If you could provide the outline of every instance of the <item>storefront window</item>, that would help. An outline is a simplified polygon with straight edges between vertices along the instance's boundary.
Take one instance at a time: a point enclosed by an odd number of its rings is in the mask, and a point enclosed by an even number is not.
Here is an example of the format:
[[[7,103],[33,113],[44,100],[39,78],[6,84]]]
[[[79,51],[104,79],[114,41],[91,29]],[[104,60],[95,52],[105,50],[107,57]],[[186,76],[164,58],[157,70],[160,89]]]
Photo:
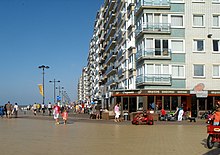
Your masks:
[[[203,98],[199,98],[199,110],[205,110],[205,99]]]
[[[176,110],[176,107],[178,107],[178,97],[176,96],[172,96],[172,105],[171,110]]]
[[[187,111],[188,110],[187,103],[187,97],[185,96],[181,96],[181,106],[182,106],[184,111]]]
[[[154,110],[155,109],[154,96],[148,96],[148,109],[150,110]]]
[[[213,97],[208,97],[207,100],[207,110],[213,110],[214,106],[213,108]]]
[[[123,98],[123,110],[128,110],[128,98]]]
[[[156,110],[161,110],[162,108],[162,96],[157,96],[156,99],[156,104],[158,109]]]
[[[170,110],[170,96],[164,96],[164,109],[166,110]]]
[[[139,97],[138,110],[143,110],[143,97],[141,96]]]

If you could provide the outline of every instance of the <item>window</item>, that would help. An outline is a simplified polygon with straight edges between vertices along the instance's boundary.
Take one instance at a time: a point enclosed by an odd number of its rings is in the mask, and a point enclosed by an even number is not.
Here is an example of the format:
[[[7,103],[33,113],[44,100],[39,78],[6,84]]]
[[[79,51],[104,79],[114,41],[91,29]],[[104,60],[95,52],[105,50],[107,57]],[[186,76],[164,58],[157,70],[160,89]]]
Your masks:
[[[171,15],[171,26],[174,27],[183,27],[183,16],[181,15]]]
[[[171,2],[184,2],[184,0],[171,0]]]
[[[204,25],[204,15],[193,15],[193,26],[203,27]]]
[[[204,40],[198,39],[197,41],[197,39],[193,41],[193,47],[194,45],[193,50],[194,51],[204,51]]]
[[[213,40],[213,52],[220,52],[220,40]]]
[[[182,65],[172,65],[172,77],[175,78],[184,78],[185,76],[185,67]]]
[[[197,77],[204,77],[205,76],[204,69],[204,65],[200,64],[202,65],[198,64],[195,64],[197,65],[194,65],[194,76]]]
[[[204,0],[193,0],[193,2],[204,2]]]
[[[220,65],[213,65],[213,77],[220,77]]]
[[[171,40],[171,45],[172,53],[178,52],[182,52],[180,53],[184,52],[184,45],[183,40]]]
[[[213,15],[213,27],[220,27],[220,15]]]
[[[166,50],[167,52],[168,48],[168,40],[157,40],[156,38],[155,43],[155,55],[157,56],[161,56],[162,55],[162,51],[165,51]]]
[[[216,2],[219,3],[220,1],[220,0],[212,0],[212,2]]]

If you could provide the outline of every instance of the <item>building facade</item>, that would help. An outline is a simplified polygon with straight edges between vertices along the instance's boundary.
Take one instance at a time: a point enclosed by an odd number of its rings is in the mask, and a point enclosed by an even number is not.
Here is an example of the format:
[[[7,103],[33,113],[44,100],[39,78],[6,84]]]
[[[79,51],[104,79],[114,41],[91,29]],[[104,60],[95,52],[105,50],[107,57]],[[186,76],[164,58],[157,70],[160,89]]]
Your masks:
[[[130,112],[153,109],[159,110],[163,108],[168,111],[174,111],[177,106],[182,106],[185,110],[190,110],[194,116],[198,116],[207,110],[211,110],[220,99],[220,12],[219,8],[220,4],[220,0],[212,0],[208,1],[202,0],[105,0],[97,16],[93,38],[98,38],[94,45],[98,45],[98,50],[94,53],[90,52],[89,57],[92,55],[97,63],[96,68],[99,74],[91,74],[92,68],[88,66],[89,76],[93,79],[98,79],[98,85],[95,80],[90,80],[90,87],[93,91],[90,96],[96,94],[96,88],[103,108],[111,110],[114,104],[119,101],[122,105],[122,109]],[[88,64],[96,64],[88,58]],[[90,51],[93,49],[91,45]]]

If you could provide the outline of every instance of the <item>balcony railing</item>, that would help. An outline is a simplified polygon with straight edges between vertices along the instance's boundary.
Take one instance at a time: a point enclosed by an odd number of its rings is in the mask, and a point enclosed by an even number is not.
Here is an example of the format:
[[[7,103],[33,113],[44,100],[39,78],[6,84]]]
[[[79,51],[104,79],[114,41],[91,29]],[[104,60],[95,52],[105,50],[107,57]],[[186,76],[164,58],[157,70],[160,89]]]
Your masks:
[[[171,27],[171,24],[167,23],[143,23],[141,26],[137,27],[136,32],[136,36],[140,33],[170,33],[171,29],[170,31]]]
[[[117,59],[120,59],[123,55],[123,50],[121,48],[117,55]]]
[[[115,73],[116,71],[115,67],[113,66],[112,66],[108,67],[108,69],[106,70],[106,74],[107,76],[111,74],[111,73]]]
[[[171,75],[169,74],[141,74],[143,75],[138,75],[136,80],[136,84],[139,85],[171,85],[172,80],[171,79]]]
[[[136,56],[136,60],[147,59],[171,59],[171,50],[169,49],[152,48],[151,48],[143,50],[141,50],[137,51]]]
[[[122,77],[120,76],[124,75],[124,69],[120,68],[119,70],[118,68],[118,77]]]
[[[111,50],[109,55],[108,56],[105,61],[105,64],[107,64],[112,61],[112,60],[116,58],[115,50]]]
[[[136,10],[135,8],[136,12],[141,8],[139,7],[146,6],[170,6],[170,0],[140,0],[136,5]]]

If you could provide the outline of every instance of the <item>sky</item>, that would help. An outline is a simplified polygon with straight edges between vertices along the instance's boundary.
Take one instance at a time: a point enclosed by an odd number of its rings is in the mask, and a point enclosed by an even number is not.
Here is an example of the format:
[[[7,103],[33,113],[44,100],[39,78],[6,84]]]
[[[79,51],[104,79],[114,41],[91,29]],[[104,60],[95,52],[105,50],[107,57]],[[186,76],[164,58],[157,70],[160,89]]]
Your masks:
[[[3,105],[9,101],[13,104],[18,102],[18,105],[26,105],[36,103],[42,103],[42,97],[39,91],[38,84],[42,84],[43,78],[42,70],[37,67],[43,65],[49,66],[51,68],[45,70],[44,79],[45,77],[45,104],[47,104],[54,101],[54,83],[50,83],[49,81],[60,80],[60,83],[55,82],[56,87],[63,87],[72,101],[77,100],[77,86],[83,67],[87,65],[87,60],[89,48],[89,44],[92,37],[94,27],[95,19],[97,12],[103,4],[105,0],[21,0],[0,0],[0,105]],[[56,89],[56,97],[58,94],[58,89]]]

